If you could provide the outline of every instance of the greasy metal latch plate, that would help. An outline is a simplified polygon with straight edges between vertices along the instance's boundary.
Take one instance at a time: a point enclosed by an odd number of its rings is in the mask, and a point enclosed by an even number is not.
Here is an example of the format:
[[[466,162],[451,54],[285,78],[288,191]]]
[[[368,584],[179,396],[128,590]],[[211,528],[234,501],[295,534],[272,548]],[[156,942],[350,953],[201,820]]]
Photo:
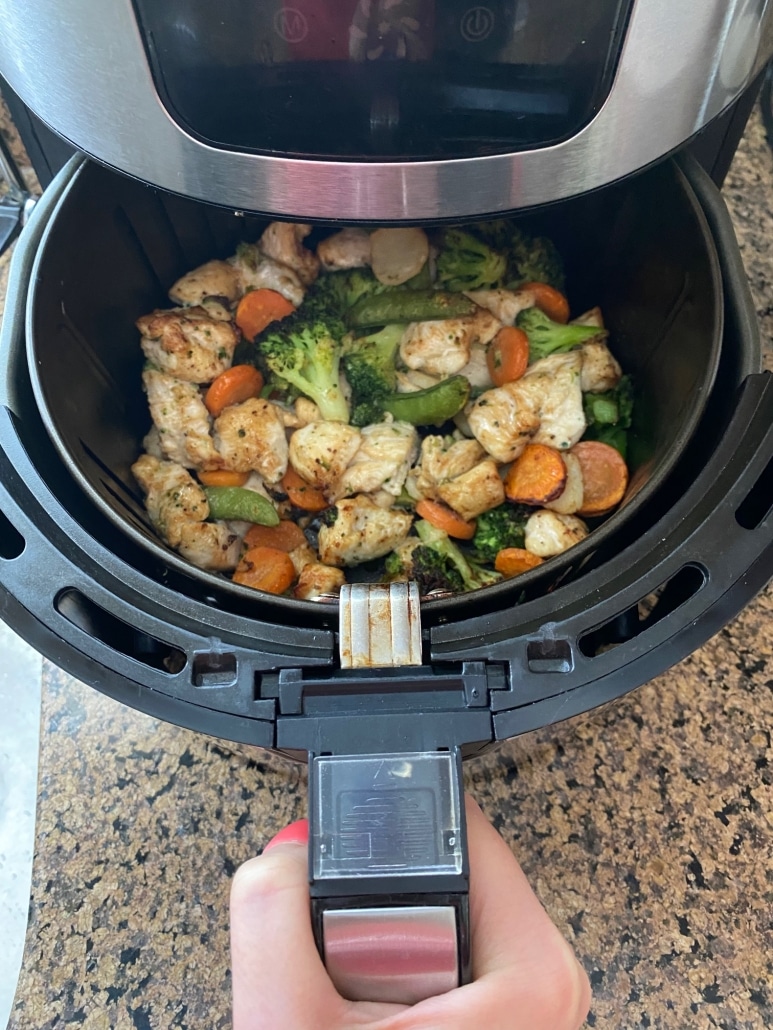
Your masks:
[[[417,583],[397,582],[389,584],[347,584],[342,587],[339,604],[339,648],[341,669],[422,665],[422,651],[420,599]]]

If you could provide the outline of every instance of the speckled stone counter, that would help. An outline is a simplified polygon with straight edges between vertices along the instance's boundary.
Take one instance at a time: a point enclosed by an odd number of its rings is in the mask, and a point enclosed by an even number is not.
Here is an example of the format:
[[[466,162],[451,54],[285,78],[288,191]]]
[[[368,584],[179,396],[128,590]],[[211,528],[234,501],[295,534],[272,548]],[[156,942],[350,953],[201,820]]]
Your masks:
[[[513,848],[548,910],[576,950],[593,983],[594,1001],[588,1025],[609,1030],[636,1028],[755,1030],[773,1025],[773,821],[770,726],[773,721],[773,590],[768,589],[738,619],[675,669],[601,712],[514,740],[467,767],[467,785]],[[10,1026],[15,1030],[39,1030],[76,1024],[85,1028],[217,1028],[230,1026],[227,899],[231,874],[282,826],[305,813],[304,770],[263,753],[248,754],[128,710],[45,665],[37,845],[25,960]],[[757,120],[753,120],[724,191],[734,216],[766,340],[773,326],[773,162]]]

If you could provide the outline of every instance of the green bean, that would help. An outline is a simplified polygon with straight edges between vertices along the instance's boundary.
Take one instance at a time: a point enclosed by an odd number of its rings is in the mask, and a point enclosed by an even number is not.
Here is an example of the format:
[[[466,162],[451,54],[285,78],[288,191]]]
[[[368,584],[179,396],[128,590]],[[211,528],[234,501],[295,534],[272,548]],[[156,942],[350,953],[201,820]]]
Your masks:
[[[384,400],[384,409],[396,419],[416,425],[440,425],[458,413],[467,402],[470,391],[470,385],[466,377],[459,375],[448,378],[431,387],[413,392],[391,394]]]
[[[208,487],[203,489],[209,505],[211,519],[217,519],[246,521],[272,527],[280,522],[279,516],[271,502],[259,493],[242,487]]]
[[[346,319],[349,325],[356,328],[374,327],[394,323],[445,319],[473,315],[477,309],[477,305],[462,294],[433,290],[395,290],[376,295],[366,296],[359,301],[347,312]]]

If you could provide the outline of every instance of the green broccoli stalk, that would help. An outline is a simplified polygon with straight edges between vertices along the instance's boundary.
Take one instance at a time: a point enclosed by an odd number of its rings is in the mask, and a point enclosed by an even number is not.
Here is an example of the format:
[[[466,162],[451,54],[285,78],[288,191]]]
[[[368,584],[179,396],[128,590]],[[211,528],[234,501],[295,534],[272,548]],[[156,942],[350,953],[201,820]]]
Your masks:
[[[287,382],[316,403],[324,420],[349,422],[349,406],[341,390],[339,381],[340,347],[328,322],[319,320],[306,325],[307,312],[303,312],[303,321],[298,322],[298,313],[281,322],[274,331],[269,331],[257,342],[261,357],[272,374]]]
[[[573,324],[562,324],[553,321],[537,308],[533,307],[520,312],[516,319],[516,325],[526,333],[529,341],[529,363],[557,352],[568,351],[592,338],[599,338],[607,335],[606,331],[600,329],[596,326],[585,326]]]
[[[606,443],[618,450],[624,459],[627,454],[627,430],[631,427],[633,407],[633,389],[631,377],[625,374],[614,389],[598,394],[587,393],[583,395],[583,404],[588,425],[584,438]]]
[[[505,274],[506,268],[506,260],[504,256],[493,249],[486,243],[467,232],[457,228],[451,228],[443,233],[441,249],[437,259],[437,281],[450,291],[461,291],[474,290],[492,286],[500,281]]]
[[[425,520],[419,520],[414,524],[414,528],[422,543],[436,552],[450,563],[456,570],[461,578],[465,590],[472,590],[499,582],[502,578],[500,574],[483,568],[476,563],[467,559],[459,548],[446,533]]]
[[[504,548],[523,548],[526,522],[532,511],[524,506],[506,503],[480,514],[476,521],[476,530],[471,542],[474,553],[480,561],[493,562],[498,552]]]

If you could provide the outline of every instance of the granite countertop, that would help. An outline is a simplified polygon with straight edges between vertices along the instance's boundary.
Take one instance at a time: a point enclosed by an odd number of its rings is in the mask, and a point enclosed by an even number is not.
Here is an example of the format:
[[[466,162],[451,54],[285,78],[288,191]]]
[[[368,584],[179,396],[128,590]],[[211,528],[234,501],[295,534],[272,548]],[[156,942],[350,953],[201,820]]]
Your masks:
[[[773,593],[770,587],[739,617],[682,664],[601,712],[516,739],[466,767],[467,785],[514,850],[546,907],[573,945],[590,976],[595,997],[588,1025],[609,1030],[636,1028],[755,1030],[773,1025],[773,807],[771,803],[771,725],[773,717]],[[113,702],[46,663],[44,671],[37,841],[25,958],[10,1026],[14,1030],[39,1030],[76,1024],[85,1028],[216,1028],[230,1026],[227,914],[228,881],[236,868],[285,824],[305,813],[305,772],[268,753],[246,752],[144,716]],[[766,341],[773,325],[773,161],[755,114],[725,186]]]

